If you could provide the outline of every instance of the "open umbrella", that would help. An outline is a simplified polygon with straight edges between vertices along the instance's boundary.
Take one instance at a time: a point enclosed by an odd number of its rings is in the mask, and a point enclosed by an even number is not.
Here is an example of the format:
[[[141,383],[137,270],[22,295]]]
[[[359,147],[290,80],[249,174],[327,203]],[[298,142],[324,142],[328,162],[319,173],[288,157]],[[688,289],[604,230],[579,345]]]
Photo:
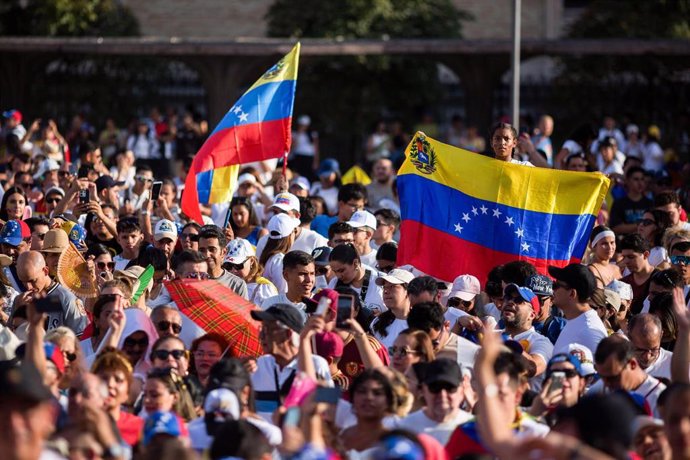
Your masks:
[[[260,324],[251,318],[250,312],[256,309],[255,305],[237,294],[228,287],[213,280],[180,279],[164,283],[166,287],[182,313],[207,332],[213,332],[221,335],[229,342],[231,356],[238,357],[257,357],[263,354],[259,339],[259,332]]]

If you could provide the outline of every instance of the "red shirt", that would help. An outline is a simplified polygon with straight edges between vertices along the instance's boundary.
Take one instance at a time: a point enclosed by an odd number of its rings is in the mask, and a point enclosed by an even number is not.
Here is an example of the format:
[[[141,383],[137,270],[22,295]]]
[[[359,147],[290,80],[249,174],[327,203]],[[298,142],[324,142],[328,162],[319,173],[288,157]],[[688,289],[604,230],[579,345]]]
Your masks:
[[[364,371],[364,366],[358,349],[352,334],[345,343],[342,356],[338,364],[340,371],[352,381],[360,374]],[[377,339],[367,334],[367,337],[371,346],[380,358],[384,366],[389,366],[390,362],[388,352]]]
[[[128,445],[135,446],[139,440],[144,426],[144,419],[132,414],[122,411],[121,412],[116,424],[122,438]]]

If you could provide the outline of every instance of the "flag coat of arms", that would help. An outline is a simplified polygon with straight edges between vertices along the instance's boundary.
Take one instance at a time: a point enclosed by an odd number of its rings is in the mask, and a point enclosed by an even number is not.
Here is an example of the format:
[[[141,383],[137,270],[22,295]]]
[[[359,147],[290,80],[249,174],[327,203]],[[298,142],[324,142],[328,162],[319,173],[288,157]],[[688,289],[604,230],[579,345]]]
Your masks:
[[[203,225],[199,204],[205,204],[229,202],[236,185],[238,172],[241,164],[279,157],[289,151],[291,143],[291,127],[299,57],[300,46],[298,42],[293,49],[277,63],[262,75],[234,104],[215,128],[194,158],[185,182],[185,187],[182,199],[182,210],[187,216]]]
[[[398,173],[397,185],[400,199],[402,224],[398,260],[399,264],[409,264],[430,275],[449,282],[460,274],[473,274],[483,281],[494,266],[518,259],[533,263],[541,273],[546,273],[549,265],[561,266],[580,261],[587,246],[590,233],[609,187],[610,179],[599,173],[583,173],[532,167],[500,161],[441,143],[418,132],[407,148],[406,159]]]

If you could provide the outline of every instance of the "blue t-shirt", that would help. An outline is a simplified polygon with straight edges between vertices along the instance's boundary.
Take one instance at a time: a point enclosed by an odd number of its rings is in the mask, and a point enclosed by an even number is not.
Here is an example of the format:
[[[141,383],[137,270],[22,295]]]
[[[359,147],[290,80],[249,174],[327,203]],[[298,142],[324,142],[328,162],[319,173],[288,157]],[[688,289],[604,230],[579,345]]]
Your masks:
[[[338,221],[337,215],[335,216],[330,216],[323,214],[317,216],[311,223],[310,228],[326,238],[328,238],[328,230],[330,226]]]

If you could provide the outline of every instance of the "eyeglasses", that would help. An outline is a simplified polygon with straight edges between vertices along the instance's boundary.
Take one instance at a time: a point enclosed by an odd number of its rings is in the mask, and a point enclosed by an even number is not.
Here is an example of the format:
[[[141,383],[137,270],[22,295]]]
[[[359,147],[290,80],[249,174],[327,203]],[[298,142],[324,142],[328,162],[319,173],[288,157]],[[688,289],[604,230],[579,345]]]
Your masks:
[[[193,242],[198,242],[200,238],[199,235],[200,234],[188,233],[182,233],[180,236],[182,240],[187,240],[187,239]]]
[[[330,267],[327,265],[325,266],[320,266],[315,269],[317,275],[326,275],[328,272]]]
[[[639,356],[643,356],[648,355],[652,357],[655,357],[659,355],[660,351],[660,347],[649,349],[635,347],[634,349],[634,353]]]
[[[77,357],[77,353],[63,352],[64,357],[70,362],[72,362],[76,361]]]
[[[671,263],[675,265],[686,265],[684,266],[690,265],[690,256],[680,255],[673,255],[671,256],[670,257]]]
[[[143,176],[135,176],[135,179],[138,181],[146,183],[152,183],[154,179]]]
[[[137,346],[143,348],[147,346],[149,342],[148,337],[145,337],[138,340],[130,337],[129,337],[124,340],[124,346],[132,348]]]
[[[246,261],[240,264],[227,263],[229,270],[234,271],[239,271],[243,270],[246,263]]]
[[[115,262],[97,262],[97,266],[99,270],[106,270],[113,271],[115,267]]]
[[[392,346],[388,348],[389,354],[392,356],[399,356],[403,358],[407,356],[408,354],[413,355],[420,354],[417,351],[409,349],[405,347],[400,347]]]
[[[152,354],[153,358],[156,358],[162,360],[167,360],[171,355],[176,361],[186,356],[186,350],[155,350]]]
[[[389,266],[377,264],[376,267],[377,270],[384,273],[388,273],[395,268],[395,265],[391,265]]]
[[[191,272],[186,275],[186,278],[190,279],[194,279],[205,280],[209,279],[209,274],[205,272]]]
[[[59,203],[61,199],[59,198],[46,198],[45,202],[49,204],[55,203]]]
[[[161,321],[156,324],[156,327],[159,331],[164,332],[170,330],[171,327],[173,332],[173,333],[178,334],[181,332],[182,326],[179,324],[173,322],[167,321]]]
[[[221,356],[219,354],[212,352],[206,352],[198,350],[194,352],[194,357],[198,359],[200,359],[207,358],[211,360],[217,359]]]
[[[656,225],[656,223],[654,220],[650,219],[643,219],[638,223],[643,226],[647,226]]]
[[[436,382],[426,385],[426,386],[430,393],[437,394],[444,390],[448,393],[455,393],[458,389],[458,387],[446,382]]]

